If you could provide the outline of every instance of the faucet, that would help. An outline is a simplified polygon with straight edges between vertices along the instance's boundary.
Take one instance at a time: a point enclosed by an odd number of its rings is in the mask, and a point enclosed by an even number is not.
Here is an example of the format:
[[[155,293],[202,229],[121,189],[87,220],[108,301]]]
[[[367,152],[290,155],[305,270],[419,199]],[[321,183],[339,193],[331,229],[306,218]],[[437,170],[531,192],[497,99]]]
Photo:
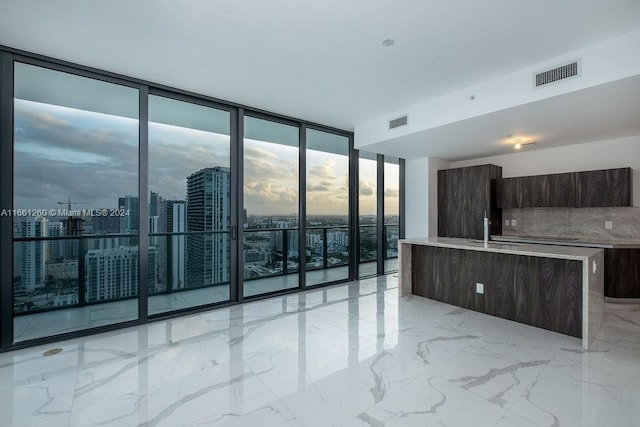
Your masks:
[[[484,246],[486,247],[488,246],[489,236],[489,224],[490,224],[488,216],[487,218],[487,213],[485,209],[484,216],[483,224],[484,232]]]

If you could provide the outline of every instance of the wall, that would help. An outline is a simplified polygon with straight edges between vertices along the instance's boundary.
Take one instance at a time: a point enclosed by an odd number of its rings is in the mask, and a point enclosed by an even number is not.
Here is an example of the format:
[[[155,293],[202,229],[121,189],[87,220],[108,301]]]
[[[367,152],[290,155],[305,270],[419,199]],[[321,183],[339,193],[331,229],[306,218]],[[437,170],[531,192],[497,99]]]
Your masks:
[[[418,158],[416,159],[407,159],[405,163],[405,236],[408,238],[427,236],[429,231],[429,192],[427,191],[429,179],[429,158]]]
[[[417,158],[406,160],[405,167],[405,223],[406,225],[405,234],[407,238],[437,236],[437,170],[449,168],[451,163],[435,158]]]
[[[594,241],[608,241],[622,239],[640,240],[640,208],[603,208],[543,208],[503,209],[503,220],[516,220],[516,226],[503,224],[502,235],[523,236],[537,236],[592,239]],[[606,229],[604,221],[612,221],[612,229]]]

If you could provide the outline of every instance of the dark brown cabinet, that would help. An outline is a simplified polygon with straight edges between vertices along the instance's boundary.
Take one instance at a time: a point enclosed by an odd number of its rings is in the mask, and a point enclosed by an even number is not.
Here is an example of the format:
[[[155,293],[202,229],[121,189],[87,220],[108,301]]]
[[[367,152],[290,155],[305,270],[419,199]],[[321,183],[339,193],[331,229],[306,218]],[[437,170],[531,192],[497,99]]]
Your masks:
[[[580,172],[576,173],[576,207],[623,207],[632,206],[631,168],[622,168],[620,169],[614,169]]]
[[[498,180],[496,184],[497,204],[498,208],[518,208],[541,207],[573,207],[575,204],[575,186],[574,182],[575,178],[573,173],[562,173],[560,174],[555,174],[509,178]]]
[[[582,261],[536,257],[470,250],[414,245],[412,249],[412,264],[417,267],[412,272],[412,285],[414,294],[480,312],[577,337],[582,337]],[[484,283],[484,294],[476,293],[476,283]]]
[[[442,170],[438,170],[438,235],[444,237],[451,237],[477,239],[482,239],[484,233],[483,222],[485,211],[490,219],[490,234],[501,234],[501,212],[496,206],[495,185],[496,180],[502,176],[502,168],[494,165],[481,165],[470,167]]]
[[[559,174],[553,174],[527,177],[523,178],[522,207],[572,207],[575,203],[574,180],[574,174],[570,173],[563,173]]]
[[[582,263],[578,261],[536,257],[519,257],[515,282],[516,297],[515,321],[577,337],[582,337]]]
[[[605,249],[605,265],[604,269],[605,281],[605,296],[615,298],[640,298],[640,249],[615,249]]]
[[[559,207],[609,207],[632,206],[631,168],[626,168],[604,170],[519,177],[500,179],[496,181],[497,207],[502,208]]]

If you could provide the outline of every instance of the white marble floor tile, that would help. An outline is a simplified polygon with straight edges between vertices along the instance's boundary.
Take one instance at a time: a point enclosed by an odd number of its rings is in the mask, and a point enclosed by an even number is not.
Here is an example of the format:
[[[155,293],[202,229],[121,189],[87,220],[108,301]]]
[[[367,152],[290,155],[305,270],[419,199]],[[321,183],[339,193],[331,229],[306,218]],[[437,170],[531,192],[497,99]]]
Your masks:
[[[353,418],[344,423],[345,426],[384,426],[388,427],[423,426],[466,426],[473,427],[494,426],[503,413],[502,409],[494,405],[445,379],[434,374],[421,377],[405,387],[392,394],[385,400],[363,411]]]
[[[596,351],[585,353],[577,339],[418,297],[398,297],[397,278],[390,275],[283,296],[82,338],[0,354],[0,426],[312,426],[519,426],[557,425],[564,426],[635,426],[640,412],[640,304],[607,304],[604,329],[596,341]],[[69,324],[113,322],[114,310],[94,310],[69,320]],[[22,332],[37,335],[66,324],[40,326],[24,318]],[[63,352],[45,358],[43,351],[59,346]]]

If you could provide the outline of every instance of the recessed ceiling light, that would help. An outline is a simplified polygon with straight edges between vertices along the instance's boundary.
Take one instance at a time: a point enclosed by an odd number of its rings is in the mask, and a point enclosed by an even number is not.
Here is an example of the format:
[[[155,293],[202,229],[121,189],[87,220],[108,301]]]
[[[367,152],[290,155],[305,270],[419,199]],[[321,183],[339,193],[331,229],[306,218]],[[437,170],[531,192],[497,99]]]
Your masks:
[[[385,39],[382,43],[383,46],[385,47],[389,47],[393,46],[395,42],[394,41],[393,39]]]
[[[519,149],[518,150],[522,148],[522,145],[520,143],[516,143],[515,145],[515,149]]]

